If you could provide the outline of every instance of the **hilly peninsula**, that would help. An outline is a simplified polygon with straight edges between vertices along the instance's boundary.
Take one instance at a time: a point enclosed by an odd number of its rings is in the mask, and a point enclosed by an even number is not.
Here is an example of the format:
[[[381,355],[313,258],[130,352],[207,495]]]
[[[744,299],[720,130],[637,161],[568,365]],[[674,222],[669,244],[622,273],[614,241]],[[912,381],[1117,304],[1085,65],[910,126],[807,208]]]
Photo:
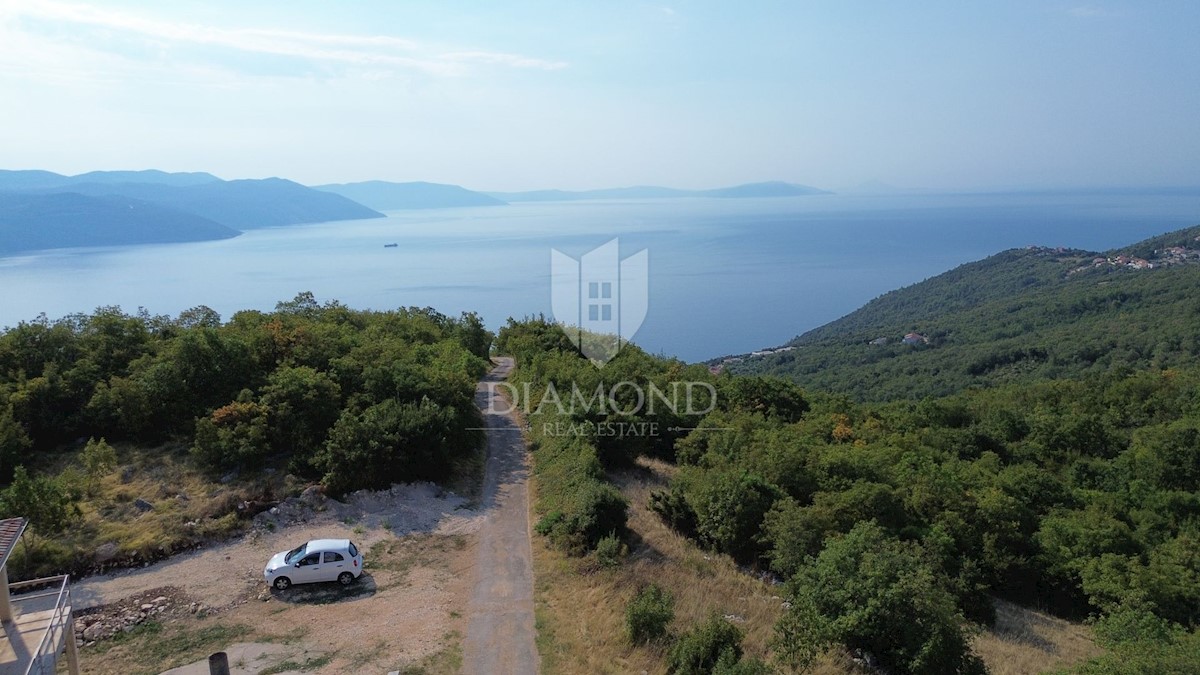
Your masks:
[[[59,248],[70,246],[92,246],[172,243],[230,238],[240,235],[239,231],[203,217],[171,209],[152,203],[120,196],[95,197],[72,193],[56,194],[0,193],[0,257],[24,251]]]
[[[781,348],[716,361],[732,372],[781,375],[808,387],[847,394],[864,401],[912,399],[951,394],[967,389],[1148,368],[1167,369],[1200,362],[1200,343],[1194,330],[1200,319],[1200,227],[1192,227],[1105,252],[1039,247],[1007,250],[905,288],[886,293],[847,316],[803,334]]]
[[[44,171],[0,171],[0,202],[5,205],[0,216],[0,254],[48,248],[196,241],[231,237],[249,229],[306,223],[384,217],[381,213],[337,194],[318,191],[281,178],[225,181],[206,173],[169,173],[158,171],[93,172],[76,176],[66,176]]]

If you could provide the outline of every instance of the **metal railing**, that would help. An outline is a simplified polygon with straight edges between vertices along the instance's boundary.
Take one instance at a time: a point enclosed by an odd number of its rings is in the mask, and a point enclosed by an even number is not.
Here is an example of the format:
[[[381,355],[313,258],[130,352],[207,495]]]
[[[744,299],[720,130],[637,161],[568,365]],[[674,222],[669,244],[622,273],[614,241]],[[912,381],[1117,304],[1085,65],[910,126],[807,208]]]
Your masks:
[[[25,671],[25,675],[54,675],[56,668],[58,655],[68,635],[69,622],[73,620],[71,611],[69,575],[56,576],[9,584],[10,592],[14,593],[11,598],[12,602],[24,604],[34,600],[46,600],[43,611],[48,609],[51,613],[47,627],[37,647],[32,653],[30,663]],[[22,588],[45,588],[48,590],[20,593]],[[53,606],[49,606],[49,598],[53,598]]]

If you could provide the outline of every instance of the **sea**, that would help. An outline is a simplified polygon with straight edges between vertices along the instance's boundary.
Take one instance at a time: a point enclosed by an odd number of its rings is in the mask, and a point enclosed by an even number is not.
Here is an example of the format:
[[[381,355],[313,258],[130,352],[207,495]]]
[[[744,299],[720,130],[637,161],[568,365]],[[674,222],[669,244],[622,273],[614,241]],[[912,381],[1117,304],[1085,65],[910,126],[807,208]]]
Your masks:
[[[256,229],[229,240],[192,243],[49,250],[0,259],[0,327],[46,315],[52,319],[105,306],[170,315],[203,304],[228,317],[242,309],[268,310],[304,291],[357,308],[430,307],[449,315],[476,311],[493,330],[512,317],[553,316],[551,301],[551,258],[553,250],[577,258],[616,238],[621,259],[647,251],[646,283],[619,289],[622,298],[646,298],[646,313],[632,340],[648,351],[693,362],[781,345],[797,335],[849,313],[875,297],[1005,249],[1035,245],[1106,250],[1200,222],[1200,190],[1155,194],[1120,192],[1056,193],[916,194],[880,196],[824,195],[761,199],[697,199],[519,203],[503,206],[389,212],[387,218]]]

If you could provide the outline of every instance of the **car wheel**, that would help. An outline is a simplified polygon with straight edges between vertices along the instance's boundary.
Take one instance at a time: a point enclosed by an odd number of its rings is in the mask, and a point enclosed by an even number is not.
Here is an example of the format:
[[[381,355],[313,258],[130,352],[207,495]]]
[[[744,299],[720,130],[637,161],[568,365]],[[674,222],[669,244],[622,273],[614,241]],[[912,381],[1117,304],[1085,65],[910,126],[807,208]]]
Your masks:
[[[346,586],[350,585],[354,581],[354,577],[351,573],[347,572],[343,572],[338,576],[338,580],[341,585]]]
[[[273,583],[273,586],[278,590],[282,591],[287,589],[291,586],[291,582],[289,578],[284,576],[276,578]]]

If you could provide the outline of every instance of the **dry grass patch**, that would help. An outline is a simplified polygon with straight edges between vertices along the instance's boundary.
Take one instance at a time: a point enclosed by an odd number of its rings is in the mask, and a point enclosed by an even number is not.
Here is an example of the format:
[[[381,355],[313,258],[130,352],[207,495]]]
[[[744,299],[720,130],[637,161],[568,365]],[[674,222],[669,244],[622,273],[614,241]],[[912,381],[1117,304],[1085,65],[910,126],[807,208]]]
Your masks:
[[[534,538],[535,587],[539,649],[544,673],[665,673],[665,645],[631,646],[625,636],[625,608],[640,588],[655,582],[674,596],[675,617],[668,630],[675,635],[688,630],[715,612],[727,617],[745,633],[743,644],[746,655],[768,660],[773,627],[783,610],[778,588],[742,570],[727,556],[705,552],[666,526],[647,506],[650,493],[664,485],[673,466],[642,458],[637,469],[614,476],[614,481],[630,501],[628,526],[633,537],[629,555],[617,569],[603,569],[588,560],[571,559],[548,547],[545,538]],[[813,673],[852,673],[850,660],[837,653],[819,664]]]
[[[83,493],[78,520],[62,534],[47,540],[39,539],[27,562],[22,548],[17,551],[15,568],[19,577],[68,572],[78,575],[105,566],[117,566],[155,560],[206,541],[227,538],[242,531],[248,521],[240,518],[236,508],[242,502],[275,498],[300,488],[293,477],[263,473],[251,478],[234,479],[223,485],[194,467],[183,444],[169,444],[152,449],[117,445],[118,466],[93,481],[78,470],[79,452],[61,454],[48,469],[65,477]]]
[[[995,626],[977,636],[972,647],[986,663],[992,675],[1020,675],[1062,669],[1079,664],[1104,652],[1095,642],[1090,628],[1004,601],[996,601],[997,619]]]
[[[249,637],[257,632],[251,626],[222,619],[188,619],[166,623],[147,622],[108,641],[99,642],[95,648],[81,651],[81,672],[96,675],[120,674],[124,675],[155,674],[207,656],[231,643]]]

